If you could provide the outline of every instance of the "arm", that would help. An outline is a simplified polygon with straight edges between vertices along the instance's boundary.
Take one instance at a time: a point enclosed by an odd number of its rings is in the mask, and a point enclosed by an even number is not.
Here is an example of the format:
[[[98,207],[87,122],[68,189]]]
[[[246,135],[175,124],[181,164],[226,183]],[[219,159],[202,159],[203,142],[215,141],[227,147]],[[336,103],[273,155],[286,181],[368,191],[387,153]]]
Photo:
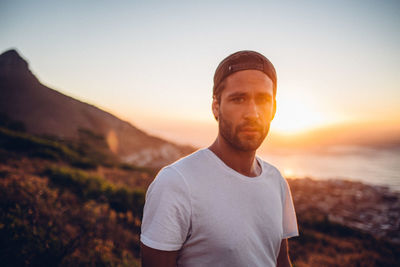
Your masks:
[[[164,251],[151,248],[141,243],[141,259],[142,267],[175,267],[178,254],[179,251]]]
[[[191,218],[191,208],[189,192],[186,184],[183,180],[183,177],[171,167],[167,167],[162,169],[150,186],[146,194],[146,199],[143,214],[140,239],[141,241],[141,259],[143,267],[149,267],[158,266],[163,267],[176,266],[178,253],[186,239],[190,228]]]
[[[288,250],[288,244],[287,239],[282,239],[282,240],[279,253],[277,260],[277,266],[280,267],[291,267],[292,265],[289,257]]]

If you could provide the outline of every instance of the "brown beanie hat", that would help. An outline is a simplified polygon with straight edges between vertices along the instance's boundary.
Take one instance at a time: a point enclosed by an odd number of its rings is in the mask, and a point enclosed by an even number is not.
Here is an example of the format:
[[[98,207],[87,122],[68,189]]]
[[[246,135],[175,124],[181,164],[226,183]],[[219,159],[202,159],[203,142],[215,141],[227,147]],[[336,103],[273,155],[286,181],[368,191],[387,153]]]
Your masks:
[[[232,74],[238,71],[244,70],[248,70],[252,69],[262,71],[272,80],[273,84],[273,93],[275,98],[276,94],[277,84],[277,78],[275,69],[271,62],[264,56],[258,52],[245,50],[246,51],[240,51],[230,55],[223,60],[218,66],[215,72],[214,77],[213,95],[216,95],[216,91],[221,82],[227,77]]]

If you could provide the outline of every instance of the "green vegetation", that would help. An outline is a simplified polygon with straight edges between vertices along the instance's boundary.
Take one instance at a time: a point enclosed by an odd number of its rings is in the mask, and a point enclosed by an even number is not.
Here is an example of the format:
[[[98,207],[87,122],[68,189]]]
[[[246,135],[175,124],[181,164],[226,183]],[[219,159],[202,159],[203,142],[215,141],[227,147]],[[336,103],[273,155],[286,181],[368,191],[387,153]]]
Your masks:
[[[147,173],[154,177],[157,174],[158,170],[159,169],[152,169],[152,168],[136,166],[131,164],[125,163],[121,163],[117,165],[119,169],[130,171],[135,171]]]
[[[14,155],[40,158],[44,159],[64,161],[76,167],[88,169],[97,167],[98,163],[85,155],[81,155],[66,145],[59,142],[32,135],[22,132],[15,131],[5,128],[0,127],[0,147],[8,152],[13,152]]]
[[[45,170],[44,174],[49,177],[53,184],[63,189],[69,189],[82,199],[86,200],[91,199],[108,202],[111,208],[115,209],[118,212],[124,212],[131,211],[135,217],[141,218],[144,204],[144,190],[127,188],[122,186],[118,187],[98,176],[90,175],[81,170],[64,167],[50,167]]]
[[[70,148],[76,151],[81,155],[86,156],[84,157],[92,160],[90,161],[97,163],[97,165],[110,166],[118,165],[119,161],[111,152],[104,136],[95,133],[87,129],[78,129],[79,136],[78,141],[74,143],[70,142],[68,144]],[[74,165],[78,168],[79,166]]]
[[[125,185],[123,180],[116,185],[108,180],[100,174],[94,174],[100,167],[125,177],[148,177],[152,170],[121,163],[107,153],[107,145],[103,137],[86,130],[80,130],[79,140],[67,141],[48,136],[34,136],[22,131],[24,127],[5,118],[0,122],[0,261],[2,266],[139,266],[139,243],[140,223],[144,201],[144,189]],[[135,184],[127,180],[125,184]]]
[[[123,170],[132,171],[144,172],[154,176],[157,170],[144,167],[139,167],[131,164],[119,162],[117,158],[109,153],[104,137],[95,134],[88,130],[80,130],[80,139],[75,142],[71,141],[59,140],[55,137],[35,136],[24,132],[12,130],[0,126],[0,160],[5,161],[11,158],[19,158],[22,156],[44,159],[59,162],[64,162],[74,167],[84,169],[94,169],[99,166],[112,167],[116,167]]]
[[[25,124],[19,121],[12,120],[4,113],[0,113],[0,127],[2,127],[10,129],[15,131],[19,131],[24,132],[26,129]]]
[[[60,190],[48,186],[47,179],[33,176],[11,176],[0,180],[0,203],[1,207],[0,220],[0,261],[2,266],[134,266],[138,266],[139,248],[137,244],[139,226],[131,212],[117,213],[106,203],[100,203],[89,200],[84,201],[68,190]]]
[[[29,157],[40,158],[49,160],[66,162],[75,167],[86,169],[93,169],[100,165],[107,166],[119,165],[118,161],[110,151],[104,137],[94,133],[86,129],[78,129],[79,137],[76,141],[68,140],[62,140],[53,136],[42,136],[32,135],[25,132],[25,127],[23,123],[18,121],[14,121],[4,114],[0,112],[0,159],[5,154],[3,150],[7,151],[8,156],[20,157],[22,155]]]

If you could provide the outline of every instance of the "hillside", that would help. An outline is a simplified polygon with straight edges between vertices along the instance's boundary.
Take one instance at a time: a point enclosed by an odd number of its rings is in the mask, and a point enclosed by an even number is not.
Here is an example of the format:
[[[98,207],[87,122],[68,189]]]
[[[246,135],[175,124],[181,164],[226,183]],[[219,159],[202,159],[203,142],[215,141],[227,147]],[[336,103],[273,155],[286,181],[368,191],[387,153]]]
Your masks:
[[[9,50],[0,55],[0,114],[4,114],[11,119],[19,121],[25,125],[26,131],[32,134],[49,135],[68,140],[77,140],[81,138],[82,131],[89,131],[97,135],[104,137],[108,145],[109,152],[115,155],[122,161],[142,166],[161,167],[193,151],[192,147],[181,146],[147,134],[129,123],[121,120],[113,115],[94,106],[80,101],[45,86],[35,77],[29,69],[28,63],[14,50]]]
[[[18,130],[21,125],[16,122],[8,121],[7,125],[0,124],[0,260],[4,266],[139,266],[139,237],[145,190],[156,175],[157,170],[138,167],[105,157],[96,151],[72,142],[37,136]],[[289,241],[291,257],[295,267],[312,266],[396,266],[400,263],[400,251],[398,231],[399,223],[399,196],[384,189],[346,181],[317,181],[309,179],[289,179],[299,222],[300,236]]]
[[[16,129],[21,125],[15,122],[8,122],[8,128],[0,124],[0,258],[3,266],[80,266],[84,265],[101,266],[138,266],[139,248],[138,240],[139,236],[145,189],[152,180],[157,170],[139,167],[121,162],[80,144],[68,141],[31,135]]]

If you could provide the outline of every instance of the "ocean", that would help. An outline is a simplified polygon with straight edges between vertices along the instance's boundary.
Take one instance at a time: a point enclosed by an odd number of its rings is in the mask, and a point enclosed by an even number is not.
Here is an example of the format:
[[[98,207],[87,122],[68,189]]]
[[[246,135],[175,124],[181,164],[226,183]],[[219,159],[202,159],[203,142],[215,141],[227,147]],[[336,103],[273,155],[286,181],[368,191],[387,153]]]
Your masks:
[[[337,146],[331,148],[319,151],[290,151],[260,154],[261,157],[278,168],[284,177],[291,178],[300,178],[307,177],[315,179],[343,179],[362,182],[368,184],[384,186],[388,187],[393,191],[400,192],[400,149],[380,149],[351,146]]]

